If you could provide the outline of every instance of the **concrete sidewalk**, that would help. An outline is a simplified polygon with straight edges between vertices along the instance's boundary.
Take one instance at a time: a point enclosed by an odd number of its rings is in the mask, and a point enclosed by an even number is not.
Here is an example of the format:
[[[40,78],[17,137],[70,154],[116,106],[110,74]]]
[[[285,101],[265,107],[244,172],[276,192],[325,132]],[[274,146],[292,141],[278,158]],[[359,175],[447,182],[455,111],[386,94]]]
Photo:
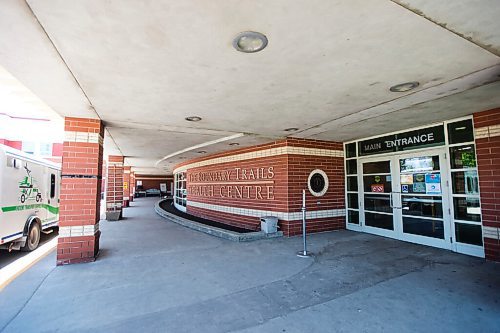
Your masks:
[[[398,332],[413,331],[500,332],[500,265],[446,251],[348,231],[318,234],[309,237],[310,249],[318,255],[313,259],[298,258],[294,255],[301,247],[301,238],[287,238],[257,241],[250,243],[235,243],[197,232],[170,222],[156,215],[153,209],[155,198],[134,200],[132,207],[125,209],[125,220],[118,222],[101,222],[101,256],[95,263],[55,267],[55,255],[47,257],[5,288],[0,294],[0,327],[5,332],[230,332],[328,332],[341,331]]]

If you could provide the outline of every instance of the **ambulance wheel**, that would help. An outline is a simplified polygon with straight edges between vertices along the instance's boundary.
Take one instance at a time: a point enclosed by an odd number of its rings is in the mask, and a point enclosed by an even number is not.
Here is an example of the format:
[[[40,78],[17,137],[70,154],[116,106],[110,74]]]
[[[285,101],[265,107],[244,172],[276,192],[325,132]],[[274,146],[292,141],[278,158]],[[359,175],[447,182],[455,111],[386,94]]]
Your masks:
[[[31,226],[28,233],[26,242],[25,246],[21,248],[21,251],[28,252],[35,250],[38,247],[40,240],[41,231],[39,223],[34,222]]]
[[[25,195],[23,193],[20,198],[21,203],[24,203],[26,199]]]

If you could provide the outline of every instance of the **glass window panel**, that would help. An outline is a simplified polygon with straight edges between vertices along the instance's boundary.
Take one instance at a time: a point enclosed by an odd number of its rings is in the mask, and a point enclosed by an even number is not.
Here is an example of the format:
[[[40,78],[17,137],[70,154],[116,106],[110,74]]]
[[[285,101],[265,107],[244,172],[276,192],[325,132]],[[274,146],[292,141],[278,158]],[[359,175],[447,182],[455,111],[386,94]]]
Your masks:
[[[455,147],[450,147],[451,168],[454,169],[472,168],[476,167],[476,160],[475,149],[474,145],[469,145],[465,146]]]
[[[363,179],[364,192],[387,193],[391,192],[392,188],[392,180],[390,175],[371,175],[369,176],[364,176]]]
[[[364,163],[363,166],[363,173],[366,174],[388,173],[390,173],[390,161],[381,161],[379,162],[374,162]]]
[[[390,205],[390,196],[388,195],[370,194],[365,194],[364,197],[364,209],[366,210],[383,212],[392,213],[392,209]]]
[[[410,196],[402,195],[402,209],[403,215],[422,216],[424,217],[441,218],[443,217],[442,201],[442,197],[438,196],[431,197],[425,196]]]
[[[352,210],[348,210],[348,222],[354,224],[359,224],[359,212],[357,211]]]
[[[357,174],[357,160],[347,160],[346,163],[347,170],[347,174]]]
[[[346,150],[346,156],[347,158],[356,157],[356,143],[350,143],[345,146]]]
[[[483,245],[482,230],[480,225],[475,225],[460,223],[455,223],[455,233],[457,242],[469,244],[481,246]]]
[[[469,170],[465,171],[452,172],[452,188],[454,194],[479,194],[478,179],[477,170]]]
[[[350,191],[358,191],[358,185],[357,176],[349,176],[351,177],[347,177],[347,190]]]
[[[358,199],[358,194],[356,193],[350,193],[347,195],[348,201],[348,208],[353,208],[357,209],[359,208]]]
[[[442,239],[444,239],[444,226],[442,220],[430,220],[422,218],[407,217],[403,217],[403,232],[406,233],[424,236]]]
[[[365,215],[365,225],[368,226],[380,228],[384,229],[393,230],[393,215],[392,215],[373,213],[366,212]]]
[[[473,128],[472,119],[460,121],[448,124],[448,138],[450,144],[454,144],[464,142],[469,142],[474,141],[473,134]]]
[[[410,158],[400,159],[400,171],[403,173],[426,172],[431,171],[436,171],[440,170],[439,160],[439,156],[421,156],[415,157]]]
[[[465,197],[453,197],[454,207],[454,219],[478,222],[482,221],[481,220],[481,215],[480,207],[479,198]]]

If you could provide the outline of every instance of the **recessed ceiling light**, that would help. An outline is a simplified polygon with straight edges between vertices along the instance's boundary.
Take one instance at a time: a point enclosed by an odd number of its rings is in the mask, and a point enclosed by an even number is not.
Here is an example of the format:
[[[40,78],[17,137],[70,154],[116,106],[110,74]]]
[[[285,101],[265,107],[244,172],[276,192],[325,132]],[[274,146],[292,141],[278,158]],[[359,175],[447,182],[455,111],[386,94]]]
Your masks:
[[[390,86],[390,91],[393,92],[406,92],[411,90],[419,86],[419,82],[413,81],[415,82],[408,82],[400,84],[395,85],[391,87]]]
[[[190,116],[185,118],[186,121],[197,122],[202,120],[202,118],[198,116]]]
[[[268,40],[266,36],[260,33],[256,32],[249,31],[245,31],[238,34],[234,39],[232,44],[234,48],[238,51],[246,53],[253,53],[258,52],[265,48],[268,44]]]
[[[204,154],[208,152],[205,151],[198,151],[199,154]]]
[[[236,142],[232,142],[234,143],[231,143],[228,145],[233,146],[237,146],[240,144]]]
[[[288,132],[297,131],[300,129],[296,128],[286,128],[288,129],[284,129],[284,131]]]

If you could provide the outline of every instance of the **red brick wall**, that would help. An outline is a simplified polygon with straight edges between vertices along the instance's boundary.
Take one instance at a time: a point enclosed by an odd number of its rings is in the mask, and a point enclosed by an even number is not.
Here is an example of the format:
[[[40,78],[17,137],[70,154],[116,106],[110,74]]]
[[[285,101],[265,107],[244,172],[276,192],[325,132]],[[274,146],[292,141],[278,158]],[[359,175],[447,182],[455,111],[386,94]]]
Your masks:
[[[342,158],[296,155],[288,155],[288,208],[289,212],[294,212],[301,211],[302,203],[302,190],[306,189],[306,211],[322,210],[341,209],[345,209],[344,178],[344,162]],[[319,169],[323,171],[327,174],[329,183],[329,189],[325,195],[318,197],[312,195],[307,187],[307,183],[309,175],[314,169]],[[322,219],[318,221],[308,221],[308,227],[313,231],[317,231],[336,230],[345,227],[345,217],[340,218],[334,218]],[[302,221],[284,221],[282,228],[286,234],[295,235],[302,232]],[[342,150],[342,144],[339,144],[335,149]]]
[[[343,158],[305,155],[280,155],[272,156],[192,168],[187,169],[188,202],[187,213],[228,224],[255,230],[260,230],[260,218],[211,210],[190,205],[189,202],[195,202],[247,209],[253,209],[274,212],[292,213],[301,211],[302,189],[307,189],[307,180],[311,171],[318,169],[325,171],[329,179],[329,190],[323,197],[315,197],[307,191],[307,211],[340,209],[344,209],[344,181]],[[339,143],[299,139],[288,139],[266,144],[213,155],[182,163],[177,168],[184,165],[215,158],[287,146],[336,150],[342,150],[343,146]],[[324,218],[308,221],[308,231],[313,232],[332,230],[345,228],[345,217]],[[280,220],[279,225],[286,236],[296,235],[302,232],[302,220]],[[220,171],[222,179],[214,180],[207,179],[209,173],[213,174]],[[228,186],[232,189],[231,196],[228,195]],[[213,188],[203,188],[199,187],[213,185]],[[201,180],[201,174],[205,174],[205,178]],[[243,176],[243,170],[246,170],[246,177]],[[257,188],[260,187],[260,197]],[[268,186],[273,187],[270,192]]]
[[[58,156],[62,156],[63,150],[63,144],[61,143],[53,143],[52,146],[52,155],[53,157]]]
[[[10,147],[15,149],[22,150],[22,142],[20,141],[12,141],[4,139],[0,139],[0,144],[2,144]]]
[[[487,137],[482,137],[478,136],[476,139],[476,149],[480,188],[482,219],[483,226],[487,227],[500,228],[500,132],[500,108],[474,114],[474,125],[476,133],[486,131]],[[484,237],[484,245],[486,258],[492,260],[500,261],[500,241],[498,238]]]
[[[135,177],[136,183],[139,179],[142,183],[143,190],[152,189],[156,189],[160,190],[160,184],[162,183],[166,183],[167,185],[167,190],[170,191],[170,185],[173,181],[173,180],[172,176],[164,176],[164,177],[157,175],[136,175]]]

